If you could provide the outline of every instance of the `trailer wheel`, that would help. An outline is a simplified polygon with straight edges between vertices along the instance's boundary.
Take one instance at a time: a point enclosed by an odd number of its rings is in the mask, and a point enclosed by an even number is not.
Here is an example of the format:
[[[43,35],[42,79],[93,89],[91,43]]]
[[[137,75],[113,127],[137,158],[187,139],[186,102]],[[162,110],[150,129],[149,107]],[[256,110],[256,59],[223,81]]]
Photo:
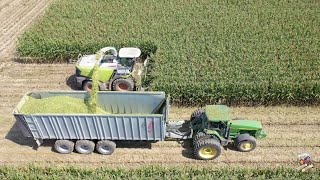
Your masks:
[[[134,83],[132,79],[133,78],[122,79],[121,77],[120,79],[116,79],[113,83],[112,89],[115,91],[133,91],[134,87]]]
[[[213,137],[201,131],[200,132],[196,132],[198,133],[193,137],[193,142],[194,146],[195,144],[198,140],[209,139]]]
[[[116,148],[116,144],[112,141],[106,140],[102,140],[100,141],[96,144],[96,148],[97,152],[99,152],[101,154],[106,155],[110,155],[114,152]]]
[[[58,152],[62,154],[67,154],[71,153],[74,149],[74,142],[67,140],[57,140],[54,145],[54,149]]]
[[[199,139],[195,144],[194,149],[194,153],[197,158],[203,160],[211,160],[216,158],[221,154],[221,150],[220,143],[217,139]]]
[[[88,92],[91,92],[93,85],[92,81],[85,81],[83,84],[82,88],[84,88],[82,89]]]
[[[198,109],[194,111],[191,115],[190,120],[192,124],[193,124],[200,120],[201,115],[206,111],[203,109]]]
[[[93,152],[94,150],[95,145],[94,142],[87,140],[78,140],[75,145],[75,148],[78,153],[83,154],[89,154]]]
[[[240,136],[239,134],[235,140],[234,139],[234,144],[237,149],[242,152],[249,152],[255,149],[257,144],[256,141],[256,139],[252,136],[251,136],[248,134],[240,134]]]

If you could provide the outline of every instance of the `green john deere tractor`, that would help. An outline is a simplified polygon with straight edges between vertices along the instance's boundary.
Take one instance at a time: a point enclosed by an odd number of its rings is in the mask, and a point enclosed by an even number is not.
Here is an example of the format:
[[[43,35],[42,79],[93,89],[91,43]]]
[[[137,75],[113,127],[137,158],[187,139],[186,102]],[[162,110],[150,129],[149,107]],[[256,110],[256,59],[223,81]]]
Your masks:
[[[231,119],[230,111],[228,107],[223,105],[207,105],[205,109],[199,109],[193,112],[191,116],[190,126],[192,131],[193,143],[194,150],[195,156],[199,159],[205,160],[209,160],[217,158],[221,153],[221,146],[225,146],[232,142],[237,150],[243,152],[247,152],[251,151],[255,149],[257,145],[256,139],[260,139],[266,137],[266,132],[262,129],[262,125],[259,121],[251,120]]]

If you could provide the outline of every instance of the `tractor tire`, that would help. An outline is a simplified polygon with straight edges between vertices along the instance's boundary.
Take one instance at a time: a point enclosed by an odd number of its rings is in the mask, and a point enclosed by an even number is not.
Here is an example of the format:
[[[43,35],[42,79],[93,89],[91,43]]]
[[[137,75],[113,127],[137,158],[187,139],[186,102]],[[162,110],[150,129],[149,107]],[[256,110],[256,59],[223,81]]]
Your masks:
[[[58,152],[59,153],[64,154],[68,154],[72,152],[73,152],[74,148],[74,142],[67,140],[57,140],[54,145],[54,150]]]
[[[204,109],[198,109],[196,110],[192,113],[190,118],[191,124],[195,124],[199,121],[202,114],[206,112],[205,111]]]
[[[133,91],[134,87],[134,82],[132,78],[129,78],[125,79],[117,79],[113,82],[112,86],[112,90],[115,91]]]
[[[198,140],[209,139],[213,137],[201,131],[200,132],[196,132],[198,133],[193,137],[193,142],[194,146],[195,144]]]
[[[221,150],[220,143],[218,140],[214,139],[201,139],[197,141],[194,146],[194,153],[197,158],[201,160],[211,160],[216,158],[221,154]]]
[[[86,92],[91,92],[92,90],[93,85],[92,81],[86,81],[84,82],[83,83],[83,87],[82,85],[83,90],[88,91]]]
[[[99,141],[96,145],[96,149],[98,153],[105,155],[110,155],[114,152],[116,148],[116,144],[112,141],[106,140],[103,140]]]
[[[78,153],[83,154],[91,154],[94,150],[95,146],[94,142],[87,140],[78,140],[75,145],[75,148]]]
[[[234,144],[237,149],[242,152],[249,152],[255,149],[257,145],[256,140],[253,136],[251,136],[248,134],[241,134],[239,135],[238,135],[234,141]]]

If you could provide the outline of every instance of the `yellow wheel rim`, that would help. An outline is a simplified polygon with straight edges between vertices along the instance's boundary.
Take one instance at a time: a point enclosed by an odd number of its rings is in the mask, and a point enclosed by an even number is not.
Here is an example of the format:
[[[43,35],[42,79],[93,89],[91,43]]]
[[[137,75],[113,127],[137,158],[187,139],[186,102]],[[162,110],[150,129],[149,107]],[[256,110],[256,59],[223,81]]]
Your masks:
[[[253,144],[249,142],[243,142],[241,145],[242,149],[246,151],[251,150],[253,148]]]
[[[208,146],[204,146],[206,147],[202,147],[199,152],[199,155],[203,158],[207,159],[212,158],[217,154],[217,150],[212,147]]]

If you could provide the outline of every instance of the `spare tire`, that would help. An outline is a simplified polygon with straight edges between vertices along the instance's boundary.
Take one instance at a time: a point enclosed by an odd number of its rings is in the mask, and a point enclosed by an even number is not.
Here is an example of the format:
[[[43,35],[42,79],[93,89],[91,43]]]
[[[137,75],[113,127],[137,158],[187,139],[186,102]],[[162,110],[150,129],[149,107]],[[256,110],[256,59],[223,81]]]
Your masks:
[[[116,79],[113,83],[112,90],[117,91],[133,91],[134,87],[134,82],[132,78],[122,79],[123,78],[119,79]]]

